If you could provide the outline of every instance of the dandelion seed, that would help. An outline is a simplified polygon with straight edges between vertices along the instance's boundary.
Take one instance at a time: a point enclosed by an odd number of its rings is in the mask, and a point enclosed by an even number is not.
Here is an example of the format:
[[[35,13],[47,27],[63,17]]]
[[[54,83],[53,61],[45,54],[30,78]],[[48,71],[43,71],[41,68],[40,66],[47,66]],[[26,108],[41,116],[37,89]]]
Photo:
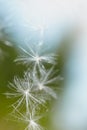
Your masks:
[[[45,53],[43,48],[40,47],[43,47],[37,44],[37,45],[32,44],[35,46],[30,47],[32,46],[27,45],[26,48],[27,49],[21,48],[22,52],[23,53],[19,56],[18,57],[15,61],[16,62],[20,64],[22,63],[23,64],[29,67],[33,67],[33,71],[34,69],[36,72],[37,68],[39,71],[45,70],[45,64],[49,64],[54,65],[56,64],[56,55],[52,54],[53,53],[49,54],[46,54],[46,51]]]
[[[53,75],[53,66],[51,69],[43,73],[41,73],[40,77],[36,74],[33,75],[33,77],[34,83],[37,88],[37,90],[43,91],[48,95],[49,95],[54,98],[56,99],[57,98],[57,94],[55,92],[50,86],[50,84],[54,83],[54,82],[59,80],[59,76],[52,78],[49,77]]]
[[[13,106],[17,114],[14,116],[16,119],[17,120],[26,124],[27,124],[27,128],[26,126],[25,130],[44,130],[44,128],[38,123],[39,121],[42,117],[43,116],[38,116],[36,109],[35,108],[37,107],[33,107],[32,111],[30,113],[24,114],[21,113]]]
[[[39,103],[37,104],[43,104],[45,102],[43,98],[44,97],[39,97],[38,93],[35,92],[33,84],[31,81],[31,78],[29,74],[25,75],[27,74],[25,73],[24,79],[21,79],[16,77],[14,78],[14,82],[12,83],[10,83],[10,87],[9,88],[13,91],[10,93],[5,93],[5,95],[10,97],[17,98],[17,100],[13,105],[12,103],[12,107],[14,105],[17,109],[23,106],[24,104],[26,108],[26,111],[30,111],[28,110],[33,106],[34,102],[35,104]]]

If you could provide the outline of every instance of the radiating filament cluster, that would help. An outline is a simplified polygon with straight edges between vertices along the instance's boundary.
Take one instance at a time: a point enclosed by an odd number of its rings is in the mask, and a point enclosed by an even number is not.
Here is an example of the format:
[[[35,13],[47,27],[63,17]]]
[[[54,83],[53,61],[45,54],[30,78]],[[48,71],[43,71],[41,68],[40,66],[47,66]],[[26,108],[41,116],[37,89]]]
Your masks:
[[[9,83],[9,86],[10,92],[5,93],[6,96],[10,98],[15,98],[15,102],[12,104],[11,105],[13,109],[12,114],[16,120],[24,122],[24,123],[28,125],[26,126],[25,130],[43,130],[44,128],[39,123],[40,119],[42,118],[40,110],[43,106],[45,108],[45,112],[47,108],[48,109],[46,106],[46,103],[51,101],[50,100],[53,98],[53,99],[57,99],[57,94],[54,89],[54,86],[51,86],[60,80],[59,75],[55,76],[55,72],[54,67],[55,69],[57,55],[53,53],[49,53],[46,51],[45,50],[43,46],[44,42],[43,36],[45,31],[43,27],[39,26],[41,27],[37,29],[40,30],[40,41],[39,39],[38,43],[30,44],[25,44],[26,48],[20,47],[21,52],[19,56],[15,59],[15,62],[18,64],[24,64],[27,68],[27,70],[24,74],[23,78],[22,78],[15,76],[12,83]],[[46,66],[50,65],[49,66],[49,67]]]

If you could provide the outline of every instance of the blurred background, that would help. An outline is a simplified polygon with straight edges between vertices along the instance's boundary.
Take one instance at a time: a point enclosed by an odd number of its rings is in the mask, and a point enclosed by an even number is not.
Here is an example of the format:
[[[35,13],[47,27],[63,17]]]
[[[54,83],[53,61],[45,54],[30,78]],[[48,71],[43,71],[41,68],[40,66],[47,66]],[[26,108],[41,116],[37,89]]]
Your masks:
[[[58,69],[58,75],[64,76],[64,80],[59,83],[57,87],[62,88],[58,92],[58,97],[59,97],[57,101],[52,100],[51,103],[47,104],[48,108],[53,109],[52,111],[48,112],[45,118],[41,122],[41,124],[50,130],[87,130],[87,72],[87,14],[86,16],[87,8],[87,0],[24,0],[26,1],[20,0],[0,0],[0,130],[24,130],[26,126],[22,123],[18,123],[10,120],[8,114],[12,111],[10,105],[13,101],[13,99],[7,99],[3,93],[9,91],[8,86],[9,82],[12,82],[15,75],[18,76],[23,77],[23,72],[28,69],[23,65],[14,63],[15,58],[20,54],[19,45],[25,47],[26,41],[29,44],[36,43],[41,39],[44,43],[44,48],[49,48],[50,53],[52,51],[58,55],[57,64],[54,70]],[[42,29],[43,37],[40,32]],[[42,110],[41,114],[43,112],[43,108]]]

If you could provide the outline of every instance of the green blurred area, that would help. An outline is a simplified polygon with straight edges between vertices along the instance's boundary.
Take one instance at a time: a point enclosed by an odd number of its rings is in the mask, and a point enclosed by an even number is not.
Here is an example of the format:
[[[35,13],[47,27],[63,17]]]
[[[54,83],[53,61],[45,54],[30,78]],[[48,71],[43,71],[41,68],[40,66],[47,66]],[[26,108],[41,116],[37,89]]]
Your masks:
[[[23,72],[27,69],[25,66],[21,65],[17,65],[14,61],[14,60],[17,56],[19,52],[18,53],[18,49],[14,46],[13,45],[11,46],[5,45],[3,41],[0,41],[0,130],[23,130],[25,128],[24,125],[24,124],[19,123],[11,121],[7,118],[9,118],[8,115],[11,111],[11,108],[9,107],[12,103],[13,100],[9,99],[7,99],[5,95],[3,93],[7,92],[8,90],[9,92],[8,86],[9,82],[12,82],[14,77],[14,76],[18,76],[22,77],[23,76]],[[63,70],[65,53],[65,48],[61,47],[60,47],[58,51],[58,63],[55,68],[55,69],[59,69],[58,75],[59,74],[63,75],[62,68]],[[49,121],[48,121],[49,119],[48,114],[45,119],[42,120],[42,124],[47,127]],[[59,86],[61,86],[60,84],[62,83],[59,83]],[[52,105],[52,102],[51,103]]]
[[[17,65],[14,63],[14,59],[17,57],[18,53],[16,48],[12,46],[5,45],[4,42],[0,41],[0,130],[21,130],[23,126],[20,124],[19,126],[19,123],[13,122],[9,120],[8,119],[8,115],[11,111],[11,108],[9,106],[11,105],[12,101],[12,100],[5,98],[7,97],[3,94],[8,91],[9,91],[8,86],[9,82],[12,82],[15,75],[17,75],[21,77],[23,74],[24,69],[25,71],[25,67],[21,65]]]

